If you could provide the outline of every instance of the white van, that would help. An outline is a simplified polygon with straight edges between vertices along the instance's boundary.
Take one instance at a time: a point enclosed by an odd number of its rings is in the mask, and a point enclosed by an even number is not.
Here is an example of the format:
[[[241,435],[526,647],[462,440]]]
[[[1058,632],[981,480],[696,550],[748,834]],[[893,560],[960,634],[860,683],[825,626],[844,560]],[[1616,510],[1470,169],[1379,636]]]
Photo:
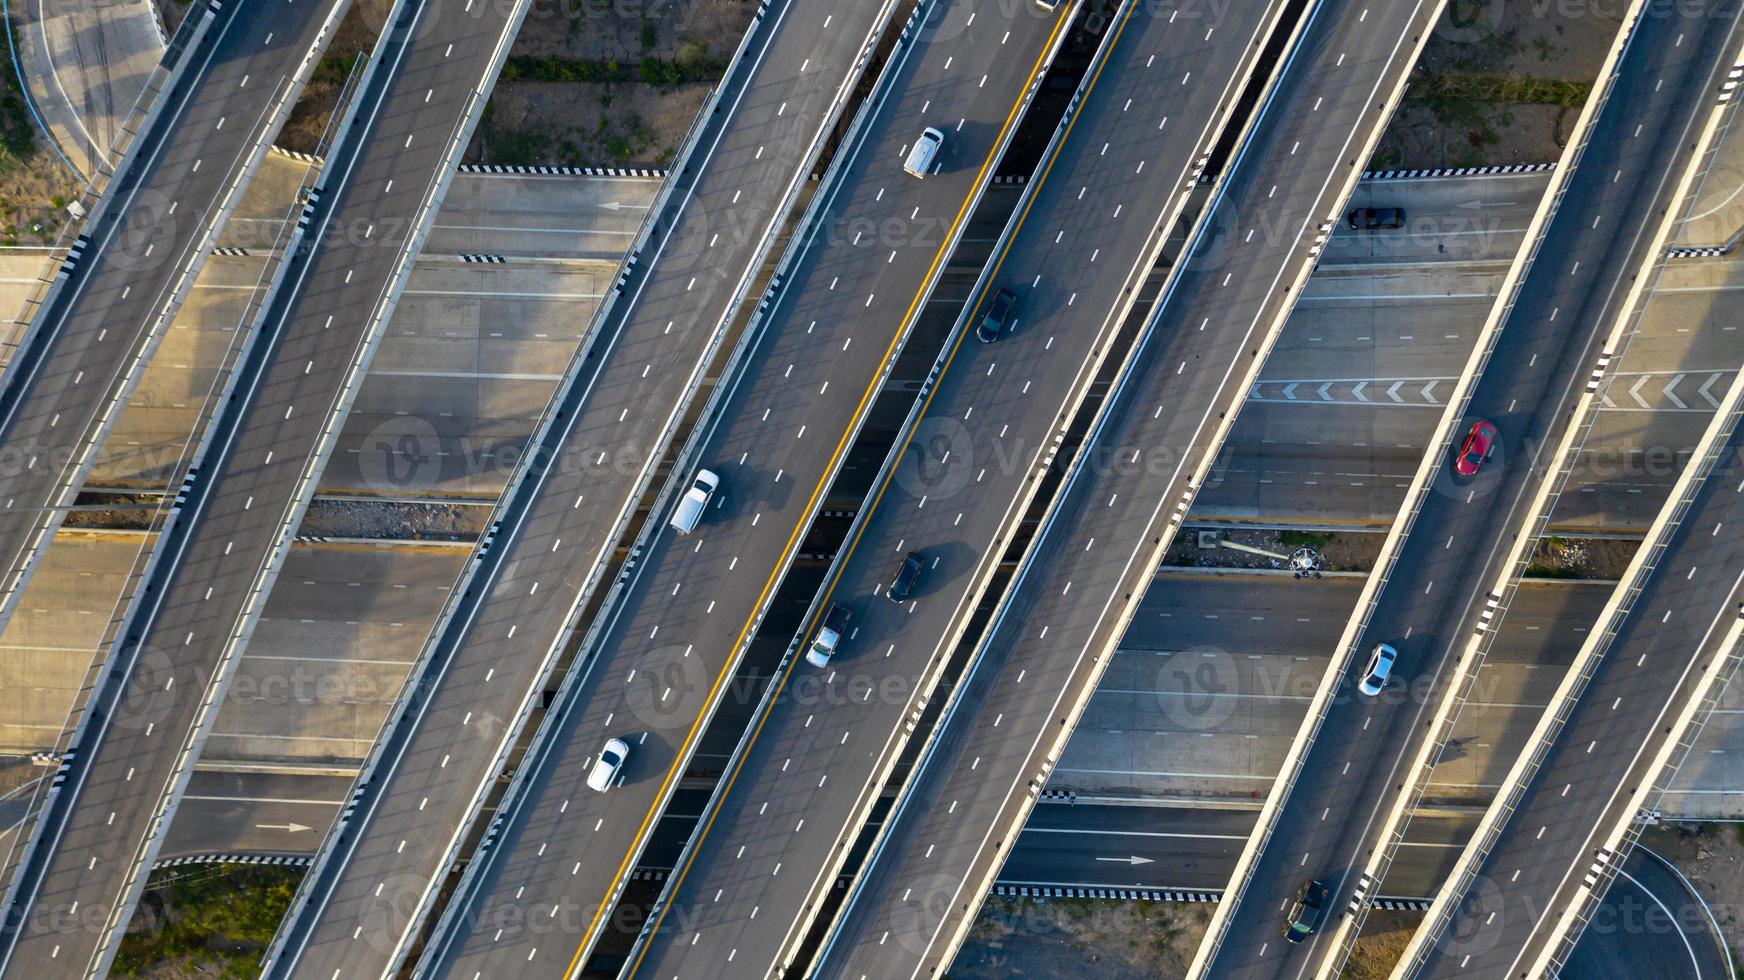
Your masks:
[[[937,128],[927,127],[911,147],[904,165],[904,171],[918,178],[924,178],[932,171],[944,139],[944,133]]]
[[[689,534],[697,527],[719,483],[718,475],[706,469],[701,469],[694,475],[692,485],[683,496],[670,519],[670,526],[681,534]]]

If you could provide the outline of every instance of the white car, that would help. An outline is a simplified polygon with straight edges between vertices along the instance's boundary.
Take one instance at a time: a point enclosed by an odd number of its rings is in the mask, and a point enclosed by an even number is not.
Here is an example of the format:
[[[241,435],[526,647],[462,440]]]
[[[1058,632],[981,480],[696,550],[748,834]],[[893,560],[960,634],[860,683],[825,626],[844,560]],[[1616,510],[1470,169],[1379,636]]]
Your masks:
[[[826,613],[806,654],[806,661],[815,667],[826,668],[839,648],[852,613],[844,606],[832,604]]]
[[[600,792],[606,792],[614,784],[629,754],[629,746],[623,739],[611,738],[606,742],[588,775],[586,782],[591,789]]]
[[[694,475],[692,485],[680,500],[669,523],[671,527],[681,534],[689,534],[697,527],[708,505],[719,485],[719,477],[710,470],[701,469]]]
[[[1362,680],[1359,685],[1359,690],[1365,695],[1372,697],[1378,695],[1386,685],[1397,657],[1397,650],[1388,644],[1380,643],[1373,649]]]

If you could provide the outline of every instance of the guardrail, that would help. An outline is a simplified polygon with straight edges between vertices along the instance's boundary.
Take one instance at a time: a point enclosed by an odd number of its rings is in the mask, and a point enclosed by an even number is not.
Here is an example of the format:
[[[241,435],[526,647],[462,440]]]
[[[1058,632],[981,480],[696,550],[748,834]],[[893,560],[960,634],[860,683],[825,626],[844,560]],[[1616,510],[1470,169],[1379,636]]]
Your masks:
[[[614,581],[591,630],[582,639],[574,661],[551,703],[551,707],[532,737],[521,763],[505,790],[473,860],[469,862],[443,914],[434,927],[431,940],[416,972],[423,975],[443,946],[457,934],[457,924],[479,883],[480,868],[488,864],[487,854],[499,833],[523,801],[529,776],[540,767],[535,761],[549,752],[556,727],[574,705],[574,691],[586,676],[589,656],[598,639],[598,627],[623,588],[645,546],[644,535],[639,535],[630,545],[630,555]],[[671,413],[653,446],[664,446],[671,439],[701,384],[706,367],[719,352],[719,345],[726,336],[727,327],[735,317],[776,239],[776,229],[806,182],[806,174],[821,153],[832,128],[827,120],[834,120],[872,59],[877,42],[897,5],[896,0],[884,0],[884,5],[848,74],[825,114],[825,122],[806,152],[806,166],[799,167],[778,209],[764,231],[757,248],[715,329],[715,336],[685,382],[685,395]],[[572,635],[602,578],[610,556],[633,522],[638,501],[651,485],[659,468],[659,455],[652,447],[632,490],[628,494],[579,593],[560,634],[549,646],[540,680],[549,676],[564,645],[563,638]],[[828,189],[835,183],[851,154],[838,150],[811,200],[794,225],[794,236],[766,288],[757,308],[722,369],[722,378],[733,377],[752,339],[757,334],[792,254],[809,235],[828,196]],[[887,63],[873,89],[851,119],[841,141],[842,148],[855,145],[873,115],[872,108],[879,103],[893,73]],[[520,732],[532,714],[534,698],[543,684],[534,684],[510,731]],[[676,490],[678,478],[670,478],[648,511],[652,514],[662,513]],[[478,560],[500,532],[499,521],[495,521],[473,557]],[[513,748],[513,739],[506,739],[493,772],[499,771]],[[474,797],[473,814],[478,813],[489,786],[481,786],[479,797]],[[670,473],[684,475],[684,456],[681,452]],[[713,397],[702,412],[706,420],[717,403]],[[917,18],[911,16],[902,33],[905,39]],[[585,350],[576,356],[578,361],[592,350]],[[718,385],[717,395],[729,385]],[[505,500],[512,490],[504,490]]]
[[[991,260],[982,266],[963,308],[946,335],[943,348],[916,391],[914,403],[897,430],[897,438],[874,478],[864,504],[858,508],[844,539],[856,542],[905,454],[919,424],[998,263]],[[853,548],[838,552],[775,669],[774,679],[766,688],[747,727],[726,762],[726,772],[735,773],[754,744],[763,720],[769,715],[794,664],[798,650],[828,602]],[[730,779],[719,780],[702,812],[702,819],[678,856],[677,867],[651,908],[630,955],[633,965],[658,927],[703,837],[701,831],[730,791]],[[1089,83],[1105,61],[1119,28],[1107,30],[1077,91],[1073,95],[1036,165],[1036,172],[1046,174],[1076,119]],[[937,654],[929,663],[932,672],[916,685],[916,695],[892,747],[886,747],[887,760],[867,786],[875,789],[889,770],[929,701],[947,660]],[[1113,333],[1137,300],[1137,287],[1124,290],[1120,314],[1108,317],[1102,327],[1110,333],[1098,343],[1073,389],[1077,401],[1086,393]],[[1162,211],[1133,279],[1142,280],[1156,260],[1194,182],[1190,179],[1173,206]],[[1009,219],[994,242],[990,255],[1002,258],[1041,182],[1031,173]],[[847,858],[845,843],[858,831],[877,795],[860,802],[856,814],[839,831],[834,864],[819,871],[815,881],[831,880]],[[997,545],[987,551],[994,557],[972,573],[970,593],[958,604],[973,609],[974,600],[996,568],[1004,547]],[[1025,482],[1026,493],[1008,509],[1020,517],[1054,457],[1050,452]],[[790,969],[792,937],[805,932],[806,923],[796,923],[779,958]],[[1121,0],[1110,20],[1122,24],[1131,14],[1130,0]],[[937,646],[948,651],[952,634],[960,635],[968,626],[965,615]],[[1006,542],[1017,529],[1015,519],[1000,534]],[[1062,411],[1060,437],[1074,412]],[[1067,19],[1074,16],[1084,0],[1074,0]],[[819,904],[808,900],[804,907],[816,913]]]
[[[1455,904],[1468,890],[1548,754],[1599,663],[1658,564],[1706,476],[1719,459],[1726,432],[1736,425],[1744,400],[1743,373],[1733,383],[1703,438],[1703,448],[1681,476],[1673,498],[1662,510],[1620,586],[1609,599],[1594,629],[1567,673],[1552,704],[1541,717],[1524,752],[1511,769],[1502,788],[1401,960],[1399,976],[1408,976],[1423,965],[1452,918]],[[1693,155],[1678,197],[1684,204],[1667,210],[1657,245],[1692,202],[1686,188],[1696,171],[1705,169],[1719,146],[1715,137],[1719,115],[1729,111],[1724,96],[1702,138],[1707,148]],[[1452,716],[1439,726],[1429,759],[1433,761],[1444,748],[1477,671],[1474,665],[1458,688]],[[1662,246],[1650,251],[1649,266],[1662,266],[1664,254]],[[1588,411],[1579,429],[1583,443],[1596,412]],[[1425,780],[1418,778],[1415,799],[1420,799]],[[1524,565],[1517,562],[1509,574],[1516,574]],[[1641,275],[1639,281],[1645,282],[1657,276]],[[1484,641],[1482,633],[1473,645]]]
[[[1610,362],[1620,359],[1664,265],[1666,243],[1692,199],[1691,189],[1698,174],[1705,172],[1718,148],[1726,98],[1712,112],[1644,256],[1644,267],[1632,278],[1632,285],[1603,344],[1603,356],[1588,380],[1552,457],[1552,463],[1500,573],[1487,594],[1485,609],[1460,655],[1457,670],[1431,723],[1431,733],[1414,759],[1406,789],[1388,816],[1375,861],[1366,871],[1367,880],[1381,881],[1405,835],[1410,815],[1426,793],[1429,773],[1448,747],[1499,626],[1508,609],[1588,435],[1601,405],[1600,391]],[[1534,751],[1517,763],[1497,798],[1494,819],[1486,818],[1469,845],[1478,859],[1469,866],[1462,859],[1458,873],[1443,886],[1462,895],[1510,815],[1551,743],[1536,741]],[[1341,956],[1349,956],[1368,910],[1364,904],[1341,929]],[[1620,67],[1620,54],[1602,93],[1607,99]],[[1560,731],[1563,718],[1556,718],[1553,728]],[[1555,737],[1541,728],[1536,736]],[[1408,957],[1405,961],[1417,965],[1421,958]],[[1619,37],[1619,52],[1629,38]],[[1639,582],[1624,601],[1631,601]]]
[[[142,584],[156,566],[158,554],[149,535],[142,542],[118,593],[118,600],[93,659],[73,697],[66,722],[54,741],[53,756],[60,761],[55,777],[40,787],[39,796],[31,802],[29,810],[40,815],[48,810],[79,762],[79,746],[92,738],[89,728],[97,714],[107,717],[111,709],[90,709],[100,696],[112,704],[120,698],[138,651],[115,664],[102,651],[118,650],[120,634],[143,597]],[[206,433],[197,445],[185,450],[171,471],[182,475],[180,487],[170,507],[154,516],[157,534],[175,520],[190,497],[211,433],[210,422],[235,385],[235,367],[259,333],[257,319],[284,272],[306,229],[312,186],[321,175],[319,167],[309,166],[294,195],[304,214],[294,225],[288,219],[275,241],[289,243],[272,250],[238,320],[241,326],[214,378],[230,381],[209,391],[203,405],[198,430]],[[125,883],[128,891],[143,887],[143,876],[148,869],[147,843],[161,837],[171,812],[156,813]],[[14,873],[39,843],[40,823],[25,846],[10,849],[1,875],[13,876],[12,888],[18,884]],[[118,917],[131,909],[129,901],[112,906],[104,929],[115,936],[123,924]],[[358,69],[368,59],[360,58],[340,95],[339,106],[346,106],[357,85]],[[176,777],[184,778],[191,770],[195,752],[184,748],[173,771]],[[336,112],[319,142],[330,145],[341,113]],[[124,397],[112,403],[106,413],[119,413]],[[105,673],[114,689],[102,691]],[[219,225],[212,225],[208,238],[215,239]],[[264,130],[257,143],[267,141]]]
[[[84,191],[65,207],[75,220],[64,227],[50,251],[50,257],[7,330],[7,335],[0,344],[7,357],[23,345],[39,310],[47,305],[52,291],[65,284],[81,258],[82,244],[75,248],[87,229],[93,229],[106,218],[105,208],[99,208],[99,201],[115,173],[124,171],[136,157],[136,138],[163,105],[165,96],[185,70],[184,54],[202,41],[216,15],[216,0],[210,0],[200,12],[185,15],[127,114],[118,125],[108,155],[90,179],[83,179]],[[9,15],[6,28],[9,52],[13,46]],[[12,51],[14,69],[22,84],[22,72]],[[109,159],[117,159],[115,166],[106,169],[103,165]]]

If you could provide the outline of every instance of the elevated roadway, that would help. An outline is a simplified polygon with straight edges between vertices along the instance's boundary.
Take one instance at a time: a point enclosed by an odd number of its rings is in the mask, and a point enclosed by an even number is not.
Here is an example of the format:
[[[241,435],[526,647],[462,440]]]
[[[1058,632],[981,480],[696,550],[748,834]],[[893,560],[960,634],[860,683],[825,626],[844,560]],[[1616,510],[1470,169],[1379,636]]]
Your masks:
[[[10,617],[24,586],[102,451],[103,443],[250,178],[262,160],[350,1],[320,0],[314,4],[204,2],[191,7],[170,51],[174,67],[160,66],[149,79],[140,107],[124,126],[125,151],[95,201],[69,256],[51,272],[0,381],[0,592],[0,629]]]
[[[1623,345],[1658,255],[1664,217],[1679,201],[1687,168],[1703,156],[1695,145],[1732,58],[1732,14],[1724,4],[1644,4],[1630,11],[1529,235],[1473,352],[1321,684],[1249,846],[1193,966],[1195,975],[1274,976],[1337,971],[1355,940],[1407,809],[1421,791],[1414,760],[1438,751],[1443,704],[1465,687],[1540,532],[1597,389]],[[1282,941],[1280,912],[1310,878],[1326,883],[1336,918],[1300,944]],[[1387,641],[1399,650],[1394,684],[1411,696],[1365,698],[1352,690],[1372,645]],[[1474,418],[1490,420],[1501,432],[1495,454],[1471,480],[1455,476],[1450,460]]]
[[[1241,96],[1273,31],[1290,31],[1285,3],[1249,5],[1224,17],[1166,16],[1132,3],[1118,9],[1076,97],[943,352],[920,401],[815,604],[810,622],[833,602],[854,611],[848,638],[828,669],[810,667],[792,648],[632,955],[627,974],[655,977],[762,976],[799,969],[805,937],[830,896],[887,778],[1005,554],[1066,430],[1110,354],[1120,354],[1117,337],[1187,205],[1190,191],[1227,125],[1240,125]],[[976,342],[973,322],[997,287],[1012,287],[1021,303],[1013,329],[991,346]],[[914,600],[895,605],[882,593],[907,548],[926,556],[925,578]]]
[[[1077,5],[1051,11],[984,0],[924,4],[887,68],[858,137],[840,151],[806,232],[791,245],[763,318],[751,325],[750,351],[708,404],[604,608],[581,641],[581,651],[423,957],[421,974],[464,977],[514,970],[532,959],[572,974],[587,958],[716,706],[735,688],[727,683],[851,443],[909,336],[915,320],[1033,95]],[[529,556],[563,549],[517,567],[522,582],[492,613],[493,630],[523,632],[515,609],[534,609],[521,587],[575,570],[568,537],[526,538]],[[717,471],[723,484],[694,534],[679,537],[664,524],[670,502],[698,465]],[[634,747],[620,784],[604,795],[585,788],[585,772],[607,737],[623,737]],[[947,134],[936,172],[919,180],[901,170],[908,147],[929,124]],[[575,521],[578,480],[551,478],[538,507],[553,517],[541,529]],[[544,603],[522,642],[556,644],[566,635],[560,603]],[[504,914],[518,922],[498,929]]]
[[[406,958],[472,823],[498,779],[574,625],[699,382],[785,219],[896,5],[784,2],[771,5],[753,21],[720,88],[711,97],[612,291],[579,345],[491,522],[494,532],[474,553],[415,661],[409,682],[326,844],[266,959],[268,976],[328,976],[337,970],[388,973]],[[408,427],[412,457],[435,450]],[[394,901],[381,902],[383,883],[393,884]]]
[[[1314,6],[1261,118],[1240,151],[1180,274],[1153,311],[1137,352],[1113,388],[1033,546],[929,740],[824,946],[816,972],[825,977],[940,976],[953,955],[1137,605],[1246,395],[1403,89],[1417,52],[1442,9],[1439,2],[1382,5],[1322,1]]]
[[[342,134],[303,218],[278,285],[195,457],[194,469],[121,617],[91,697],[22,856],[0,927],[0,968],[25,976],[99,975],[107,969],[238,658],[254,625],[386,319],[527,5],[520,3],[473,9],[410,0],[395,7],[340,130]]]

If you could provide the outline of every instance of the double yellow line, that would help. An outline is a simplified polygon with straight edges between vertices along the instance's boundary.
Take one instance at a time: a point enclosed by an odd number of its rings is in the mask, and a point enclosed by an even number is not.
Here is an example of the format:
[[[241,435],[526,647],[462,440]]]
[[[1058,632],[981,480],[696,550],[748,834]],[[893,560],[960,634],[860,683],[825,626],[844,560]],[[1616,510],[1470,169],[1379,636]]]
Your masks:
[[[1057,142],[1031,188],[1011,232],[1006,238],[978,294],[972,297],[966,324],[972,322],[986,296],[988,286],[997,281],[997,277],[1033,206],[1078,118],[1077,112],[1067,123],[1066,130]],[[820,611],[827,609],[840,578],[893,479],[897,466],[891,466],[886,473],[853,536],[846,544],[834,564],[835,569],[812,613],[802,625],[802,635],[811,629]],[[900,460],[915,436],[919,423],[926,415],[967,335],[967,328],[958,333],[934,383],[925,395],[915,421],[894,451],[894,458]],[[911,302],[902,324],[906,323],[922,300],[933,272],[945,257],[945,249],[970,205],[966,199],[931,266],[927,277]],[[1063,15],[1055,24],[1041,55],[1029,75],[1024,87],[1025,92],[1034,81],[1066,20]],[[701,846],[692,846],[680,867],[676,869],[668,889],[673,896],[679,891]],[[723,799],[731,793],[751,752],[742,752],[725,777],[725,785],[721,792]],[[784,670],[774,681],[775,689],[764,703],[774,706],[799,661],[792,657]],[[706,817],[695,838],[696,845],[706,839],[722,809],[716,806]],[[753,725],[746,749],[754,746],[771,715],[769,711],[761,712]],[[992,152],[996,152],[1006,133],[1013,124],[1023,101],[1022,96],[1010,111]],[[623,974],[628,977],[634,975],[648,949],[648,944],[643,943]],[[1086,97],[1097,82],[1106,63],[1105,59],[1098,62],[1083,91]],[[1122,18],[1106,50],[1113,50],[1130,19],[1130,7],[1127,16]],[[649,929],[650,934],[657,932],[671,903],[661,906]],[[814,505],[829,479],[827,474],[814,490],[810,503]],[[994,160],[991,152],[978,174],[978,181],[984,179]],[[859,411],[863,409],[878,384],[876,379],[862,397]],[[738,639],[741,643],[756,617],[754,609],[752,618],[741,631]],[[792,547],[803,527],[803,522],[790,536],[788,547]],[[579,948],[568,972],[573,973],[583,952]],[[776,581],[777,575],[772,575],[764,588],[765,597]],[[845,432],[837,448],[837,456],[845,447],[848,436]],[[885,355],[888,360],[896,342],[894,337]],[[833,470],[835,459],[834,455],[830,464]],[[621,866],[619,876],[625,872]],[[585,949],[586,936],[582,940]]]

